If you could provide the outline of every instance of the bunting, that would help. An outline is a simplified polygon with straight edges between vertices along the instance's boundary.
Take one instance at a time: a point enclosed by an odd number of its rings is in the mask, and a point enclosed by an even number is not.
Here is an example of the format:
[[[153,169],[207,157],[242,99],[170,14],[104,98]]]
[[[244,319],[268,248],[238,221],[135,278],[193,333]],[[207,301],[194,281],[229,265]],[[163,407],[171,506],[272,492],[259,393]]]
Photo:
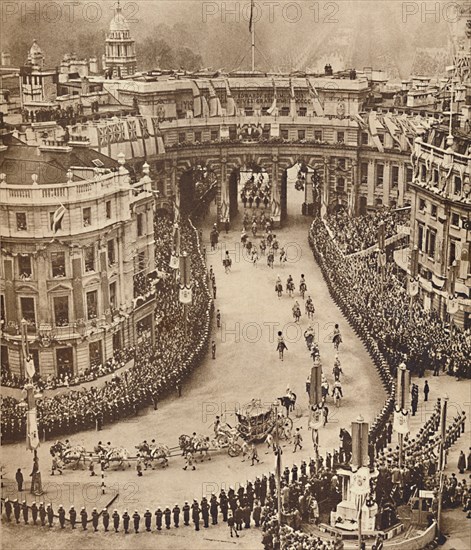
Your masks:
[[[55,233],[61,228],[61,223],[67,210],[65,206],[61,203],[60,204],[60,205],[56,210],[53,215],[51,224],[51,228],[54,234]]]
[[[273,102],[271,106],[267,111],[267,113],[271,116],[277,116],[278,114],[277,101],[277,92],[276,85],[274,77],[272,80],[273,84],[274,96]]]
[[[291,78],[290,80],[290,116],[293,117],[297,116],[297,111],[295,93],[293,84]]]
[[[209,104],[209,117],[218,117],[222,116],[222,108],[220,100],[216,92],[215,88],[213,84],[210,79],[209,84],[209,91],[210,95]]]
[[[193,93],[193,116],[196,118],[201,116],[202,115],[202,111],[201,92],[198,85],[196,81],[192,81]]]
[[[225,79],[226,91],[227,100],[226,103],[226,115],[229,116],[235,116],[237,113],[237,109],[235,101],[232,96],[232,95],[228,79]]]
[[[319,95],[316,89],[308,77],[306,80],[310,94],[310,96],[311,102],[314,108],[315,114],[318,116],[324,116],[324,110],[322,105],[320,101]]]
[[[379,152],[383,153],[384,149],[383,145],[380,140],[378,134],[378,128],[382,127],[380,123],[377,118],[377,113],[374,111],[370,111],[368,118],[368,124],[370,133],[373,141]]]

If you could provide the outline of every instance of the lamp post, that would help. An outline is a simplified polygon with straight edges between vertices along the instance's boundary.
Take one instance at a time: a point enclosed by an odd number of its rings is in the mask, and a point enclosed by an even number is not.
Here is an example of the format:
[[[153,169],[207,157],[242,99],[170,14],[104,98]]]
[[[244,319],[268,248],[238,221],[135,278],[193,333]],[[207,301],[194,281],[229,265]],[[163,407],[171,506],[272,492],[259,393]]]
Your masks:
[[[317,474],[319,463],[319,429],[323,423],[323,410],[322,387],[322,365],[319,357],[317,356],[314,360],[311,370],[311,376],[309,397],[310,405],[310,413],[309,426],[312,431],[312,436],[315,455],[315,471]]]
[[[22,359],[24,372],[28,378],[28,381],[24,388],[26,395],[26,440],[27,448],[33,451],[33,466],[31,476],[31,493],[38,496],[43,494],[41,479],[41,475],[39,469],[39,459],[37,451],[40,442],[37,421],[37,408],[36,410],[37,400],[43,395],[35,390],[33,382],[33,377],[35,373],[34,363],[29,353],[29,348],[27,331],[28,327],[28,322],[23,318],[21,322]]]
[[[282,520],[281,497],[281,457],[282,451],[279,442],[279,425],[278,406],[278,402],[274,402],[273,407],[274,407],[275,421],[275,443],[276,451],[275,449],[276,465],[275,469],[276,473],[277,499],[278,515],[278,540],[281,548],[281,528]]]
[[[443,496],[443,490],[444,478],[443,473],[446,463],[446,451],[445,447],[446,439],[446,424],[448,400],[448,396],[446,396],[441,400],[440,423],[440,438],[439,461],[439,495],[438,499],[437,522],[438,531],[440,532],[441,528],[441,516]]]
[[[409,432],[408,423],[408,403],[410,392],[410,372],[408,371],[405,363],[401,363],[398,368],[397,375],[396,411],[395,420],[395,429],[398,433],[399,443],[399,468],[403,468],[403,444],[404,434]]]
[[[180,288],[179,299],[183,306],[184,327],[185,337],[187,336],[187,305],[192,302],[191,273],[191,267],[190,258],[187,252],[184,252],[180,257]]]

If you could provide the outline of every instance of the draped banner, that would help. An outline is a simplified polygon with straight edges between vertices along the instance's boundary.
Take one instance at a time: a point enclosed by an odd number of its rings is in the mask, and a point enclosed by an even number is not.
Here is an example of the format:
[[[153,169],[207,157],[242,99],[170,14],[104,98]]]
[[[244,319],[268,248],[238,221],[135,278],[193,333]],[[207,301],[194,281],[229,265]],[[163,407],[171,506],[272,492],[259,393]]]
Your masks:
[[[28,449],[34,450],[38,448],[40,443],[39,438],[38,428],[37,421],[36,408],[27,411],[27,429]]]
[[[179,299],[181,304],[190,304],[192,301],[192,290],[190,286],[180,286]]]
[[[397,408],[394,412],[393,430],[401,434],[406,434],[410,432],[409,425],[409,412],[404,410],[397,410]]]

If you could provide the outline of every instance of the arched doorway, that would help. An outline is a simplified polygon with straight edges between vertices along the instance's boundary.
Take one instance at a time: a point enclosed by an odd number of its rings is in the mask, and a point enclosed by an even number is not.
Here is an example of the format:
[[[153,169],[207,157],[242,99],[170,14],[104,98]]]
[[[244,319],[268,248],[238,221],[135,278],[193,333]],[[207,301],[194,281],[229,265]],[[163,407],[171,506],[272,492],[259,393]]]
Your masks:
[[[272,181],[269,173],[262,167],[254,163],[252,163],[233,170],[229,178],[229,210],[232,221],[240,212],[244,216],[246,212],[250,217],[255,216],[259,217],[264,214],[266,218],[271,218],[272,188]]]
[[[285,221],[288,216],[299,216],[300,214],[308,216],[314,216],[320,211],[321,199],[321,173],[319,167],[309,165],[303,162],[298,162],[282,172],[281,199],[282,221]]]
[[[180,213],[184,216],[189,215],[199,204],[205,197],[216,191],[217,183],[217,178],[216,173],[209,168],[202,164],[198,164],[193,168],[183,173],[180,179]]]

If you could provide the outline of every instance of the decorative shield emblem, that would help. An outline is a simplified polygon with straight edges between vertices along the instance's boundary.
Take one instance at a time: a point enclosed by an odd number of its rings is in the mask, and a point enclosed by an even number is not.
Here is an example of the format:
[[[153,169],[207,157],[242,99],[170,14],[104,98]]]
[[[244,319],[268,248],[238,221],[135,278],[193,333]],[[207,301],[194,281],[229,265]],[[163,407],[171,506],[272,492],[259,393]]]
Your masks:
[[[182,304],[190,304],[192,301],[192,289],[189,287],[180,287],[180,290],[179,299]]]

